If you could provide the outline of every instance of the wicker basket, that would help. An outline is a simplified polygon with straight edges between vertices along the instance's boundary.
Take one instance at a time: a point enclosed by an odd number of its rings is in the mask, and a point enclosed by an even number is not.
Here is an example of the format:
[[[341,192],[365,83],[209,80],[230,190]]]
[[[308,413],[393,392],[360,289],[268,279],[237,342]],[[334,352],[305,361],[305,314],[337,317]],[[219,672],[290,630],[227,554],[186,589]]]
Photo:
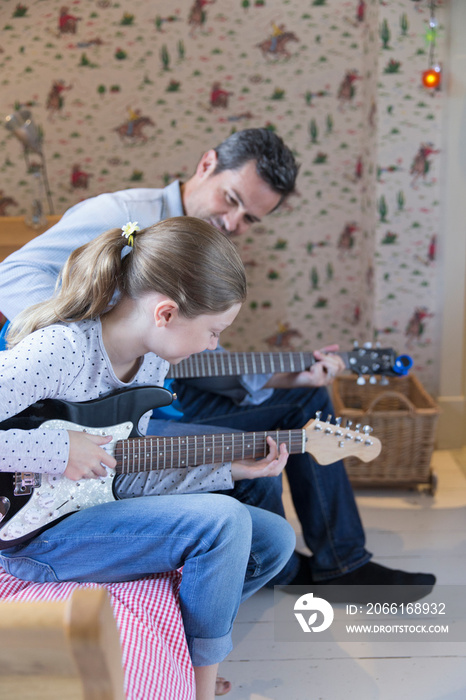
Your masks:
[[[366,464],[353,457],[345,459],[345,465],[351,482],[356,486],[410,486],[418,484],[428,484],[431,494],[435,492],[437,479],[430,466],[439,412],[438,406],[414,375],[390,379],[389,387],[375,384],[358,385],[353,377],[342,376],[336,379],[333,385],[333,396],[335,415],[353,421],[353,430],[356,423],[369,424],[373,429],[374,435],[382,441],[382,451],[376,459]]]

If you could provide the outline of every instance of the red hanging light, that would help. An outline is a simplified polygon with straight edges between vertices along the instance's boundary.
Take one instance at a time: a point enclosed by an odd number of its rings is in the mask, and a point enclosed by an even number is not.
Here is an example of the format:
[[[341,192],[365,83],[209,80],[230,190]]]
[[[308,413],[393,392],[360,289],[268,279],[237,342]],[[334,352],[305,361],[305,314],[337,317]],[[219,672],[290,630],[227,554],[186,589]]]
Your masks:
[[[433,66],[423,72],[422,77],[422,83],[425,88],[430,89],[435,89],[439,87],[441,82],[441,70],[440,66]]]

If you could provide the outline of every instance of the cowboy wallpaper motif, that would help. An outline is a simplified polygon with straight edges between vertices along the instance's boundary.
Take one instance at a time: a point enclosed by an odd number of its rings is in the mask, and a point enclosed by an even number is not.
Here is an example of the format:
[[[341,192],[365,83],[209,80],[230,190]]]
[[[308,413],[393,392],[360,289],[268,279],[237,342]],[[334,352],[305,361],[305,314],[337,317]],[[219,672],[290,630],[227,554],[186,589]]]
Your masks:
[[[41,194],[45,214],[51,203],[58,214],[83,199],[99,193],[134,187],[162,187],[173,179],[189,177],[202,154],[237,129],[261,126],[276,130],[296,154],[300,167],[297,191],[283,207],[236,241],[247,267],[250,289],[248,301],[233,327],[221,339],[232,350],[313,349],[336,341],[344,351],[354,342],[376,341],[413,356],[416,371],[428,389],[435,392],[438,325],[436,251],[440,236],[440,184],[442,90],[423,89],[420,76],[427,67],[429,4],[426,0],[173,0],[114,2],[107,0],[75,0],[66,4],[52,0],[3,0],[0,9],[0,66],[3,118],[20,108],[28,108],[41,129],[51,195]],[[37,177],[26,166],[21,144],[5,129],[0,130],[0,215],[27,215],[37,195]],[[443,2],[436,3],[439,26],[436,49],[440,63],[444,49]]]

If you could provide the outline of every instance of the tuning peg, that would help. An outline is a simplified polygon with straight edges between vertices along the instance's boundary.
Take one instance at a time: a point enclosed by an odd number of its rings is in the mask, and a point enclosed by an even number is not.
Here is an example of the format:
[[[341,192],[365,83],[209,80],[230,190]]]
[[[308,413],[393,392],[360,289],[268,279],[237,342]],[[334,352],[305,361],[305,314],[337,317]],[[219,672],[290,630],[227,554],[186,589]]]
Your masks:
[[[357,380],[357,384],[361,386],[365,385],[366,383],[366,382],[365,378],[361,375],[360,375]]]
[[[387,386],[389,383],[389,381],[387,377],[383,376],[380,381],[380,385],[383,386]]]
[[[349,432],[353,423],[351,420],[347,419],[346,424],[346,428],[348,432],[346,432],[345,437],[345,439],[349,440],[352,439],[352,435]]]
[[[357,423],[355,427],[355,434],[356,432],[355,438],[355,442],[362,442],[362,438],[363,439],[359,432],[361,427],[361,423]]]
[[[342,419],[341,417],[337,417],[335,420],[336,427],[335,434],[336,436],[340,436],[343,434],[341,428]]]
[[[318,430],[320,431],[322,430],[322,426],[320,424],[320,420],[322,413],[321,411],[316,411],[315,416],[316,421],[314,426],[314,430]]]
[[[364,425],[362,429],[363,432],[366,438],[364,442],[364,444],[369,446],[373,444],[369,437],[372,432],[373,432],[373,428],[369,425]]]
[[[369,383],[373,385],[377,384],[377,379],[376,377],[372,375],[369,380]]]
[[[359,347],[359,344],[357,340],[354,340],[353,343],[353,348],[356,349]]]
[[[332,414],[328,414],[325,426],[325,431],[323,431],[327,434],[333,434],[333,431],[330,425],[330,422],[332,418]]]
[[[365,342],[363,345],[364,348],[368,349],[372,348],[372,343],[370,342]]]

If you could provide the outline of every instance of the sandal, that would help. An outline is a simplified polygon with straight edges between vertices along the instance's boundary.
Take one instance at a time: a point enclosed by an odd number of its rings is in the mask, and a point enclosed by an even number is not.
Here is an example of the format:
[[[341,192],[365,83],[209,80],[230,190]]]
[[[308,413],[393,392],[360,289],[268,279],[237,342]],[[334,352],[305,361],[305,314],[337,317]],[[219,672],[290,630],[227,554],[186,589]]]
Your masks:
[[[215,687],[215,696],[222,696],[227,694],[231,690],[232,686],[231,682],[226,680],[221,677],[217,677]]]

